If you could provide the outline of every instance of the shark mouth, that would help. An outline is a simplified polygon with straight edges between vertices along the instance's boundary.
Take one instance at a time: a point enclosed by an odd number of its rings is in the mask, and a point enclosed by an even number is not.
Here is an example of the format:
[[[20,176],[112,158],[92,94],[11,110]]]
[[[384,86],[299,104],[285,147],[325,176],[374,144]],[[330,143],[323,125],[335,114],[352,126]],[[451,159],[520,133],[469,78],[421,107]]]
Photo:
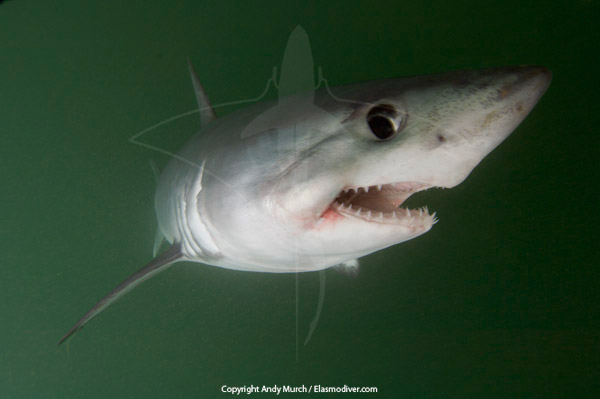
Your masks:
[[[431,226],[437,222],[435,212],[430,214],[428,208],[410,209],[401,207],[402,203],[414,193],[432,188],[434,186],[416,182],[403,182],[397,183],[359,187],[352,187],[345,189],[336,197],[331,206],[336,212],[345,216],[353,216],[369,222],[403,225],[409,227]]]

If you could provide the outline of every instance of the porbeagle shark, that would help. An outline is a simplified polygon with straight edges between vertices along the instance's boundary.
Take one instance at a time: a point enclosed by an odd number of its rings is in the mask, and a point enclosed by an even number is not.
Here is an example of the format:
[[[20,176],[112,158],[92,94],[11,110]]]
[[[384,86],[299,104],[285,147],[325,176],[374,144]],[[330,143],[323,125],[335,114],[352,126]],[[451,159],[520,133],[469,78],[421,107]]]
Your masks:
[[[201,128],[170,161],[158,180],[155,199],[160,234],[171,246],[104,297],[65,334],[59,344],[83,327],[87,322],[139,283],[181,261],[191,261],[236,270],[279,273],[316,271],[339,265],[354,265],[357,258],[416,237],[429,231],[437,219],[427,208],[409,209],[402,205],[413,194],[435,187],[451,188],[462,182],[479,162],[511,133],[533,108],[550,84],[551,74],[547,68],[535,66],[516,66],[374,81],[329,89],[325,87],[302,91],[286,90],[284,82],[279,81],[280,98],[276,101],[257,103],[218,119],[190,63],[190,70],[199,108]]]

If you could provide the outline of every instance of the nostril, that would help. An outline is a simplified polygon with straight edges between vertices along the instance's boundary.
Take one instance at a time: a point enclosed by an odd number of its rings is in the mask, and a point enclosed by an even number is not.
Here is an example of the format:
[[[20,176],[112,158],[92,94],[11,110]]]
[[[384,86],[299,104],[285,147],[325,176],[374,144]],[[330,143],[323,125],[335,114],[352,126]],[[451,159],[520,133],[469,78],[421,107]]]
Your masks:
[[[437,138],[440,143],[442,143],[446,142],[446,140],[445,136],[441,135],[437,135]]]

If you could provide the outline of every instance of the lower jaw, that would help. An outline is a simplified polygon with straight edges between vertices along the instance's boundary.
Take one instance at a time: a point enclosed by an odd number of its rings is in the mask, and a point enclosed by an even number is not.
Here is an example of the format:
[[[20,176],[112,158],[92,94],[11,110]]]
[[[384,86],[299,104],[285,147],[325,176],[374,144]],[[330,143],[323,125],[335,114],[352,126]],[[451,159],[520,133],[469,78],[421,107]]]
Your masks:
[[[385,224],[400,225],[413,228],[429,226],[437,223],[436,213],[430,214],[427,207],[416,209],[397,208],[396,210],[389,212],[378,211],[350,205],[346,206],[335,201],[331,207],[335,212],[343,216],[355,217],[364,220],[368,222]]]

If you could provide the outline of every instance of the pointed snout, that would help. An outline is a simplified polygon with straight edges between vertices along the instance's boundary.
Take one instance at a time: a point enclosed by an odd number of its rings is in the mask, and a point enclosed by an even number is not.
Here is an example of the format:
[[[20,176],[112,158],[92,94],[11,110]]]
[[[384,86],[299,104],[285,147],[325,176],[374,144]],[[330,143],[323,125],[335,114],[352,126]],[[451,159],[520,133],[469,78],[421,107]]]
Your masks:
[[[551,73],[547,68],[538,66],[512,66],[473,71],[458,72],[454,75],[448,75],[447,80],[453,88],[454,98],[442,98],[428,115],[437,116],[436,126],[444,126],[444,145],[439,147],[439,152],[435,152],[435,159],[439,161],[443,156],[447,156],[444,167],[453,173],[439,173],[435,180],[437,185],[452,187],[464,180],[478,163],[512,133],[534,107],[548,88],[551,80]]]
[[[512,67],[500,68],[498,78],[501,82],[498,86],[498,93],[499,99],[509,98],[516,95],[528,97],[533,106],[541,97],[545,93],[549,86],[552,78],[552,73],[548,68],[540,66],[518,66]]]
[[[459,91],[469,97],[483,99],[481,106],[486,107],[501,103],[509,103],[517,101],[527,100],[521,105],[533,107],[545,92],[551,82],[552,74],[549,69],[541,66],[510,66],[471,71],[460,71],[446,75],[446,79]]]
[[[536,87],[540,88],[544,90],[548,88],[552,78],[552,72],[548,68],[541,66],[522,66],[518,67],[518,73],[523,81],[532,83],[536,85]]]
[[[477,129],[471,129],[475,134],[479,129],[479,134],[495,134],[503,137],[511,132],[525,117],[533,108],[548,89],[552,78],[552,74],[549,69],[539,66],[510,66],[465,72],[450,80],[462,99],[457,102],[465,113],[482,120]]]

